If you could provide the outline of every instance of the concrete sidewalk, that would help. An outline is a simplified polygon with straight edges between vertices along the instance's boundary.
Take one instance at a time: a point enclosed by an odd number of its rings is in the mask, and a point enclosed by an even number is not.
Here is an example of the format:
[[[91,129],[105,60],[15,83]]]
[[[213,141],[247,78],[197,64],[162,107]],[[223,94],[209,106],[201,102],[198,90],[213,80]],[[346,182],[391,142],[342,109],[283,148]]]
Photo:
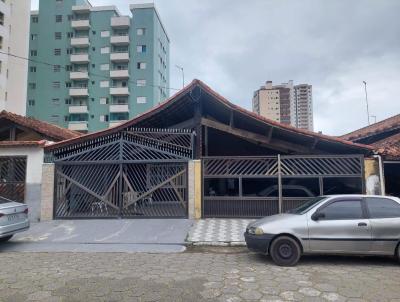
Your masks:
[[[195,222],[191,228],[187,240],[188,244],[197,245],[224,246],[244,246],[245,244],[243,233],[244,233],[247,225],[254,220],[246,219],[203,219]]]
[[[0,246],[0,251],[65,252],[181,252],[185,250],[185,239],[193,222],[192,220],[182,219],[132,219],[130,220],[61,220],[37,223],[33,223],[27,232],[16,234],[14,238],[9,242]]]

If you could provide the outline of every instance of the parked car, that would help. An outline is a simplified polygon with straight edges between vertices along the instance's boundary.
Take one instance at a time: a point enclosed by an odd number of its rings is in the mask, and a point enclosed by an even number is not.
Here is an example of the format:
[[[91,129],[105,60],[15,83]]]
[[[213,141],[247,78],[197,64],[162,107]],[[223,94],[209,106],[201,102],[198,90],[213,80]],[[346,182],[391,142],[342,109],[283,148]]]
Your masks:
[[[28,217],[28,206],[24,204],[12,201],[2,197],[0,197],[0,242],[4,242],[10,240],[15,233],[24,231],[28,229],[30,225]]]
[[[245,236],[247,247],[251,250],[269,255],[278,266],[295,266],[303,254],[337,254],[360,255],[381,255],[394,256],[400,260],[400,199],[395,197],[359,195],[333,195],[313,198],[301,206],[286,213],[266,217],[249,224],[246,229]]]
[[[307,188],[303,186],[297,185],[282,185],[282,194],[283,196],[294,197],[315,197],[315,195]],[[279,189],[278,185],[274,185],[269,187],[268,187],[257,193],[257,196],[269,197],[278,196],[279,194]]]

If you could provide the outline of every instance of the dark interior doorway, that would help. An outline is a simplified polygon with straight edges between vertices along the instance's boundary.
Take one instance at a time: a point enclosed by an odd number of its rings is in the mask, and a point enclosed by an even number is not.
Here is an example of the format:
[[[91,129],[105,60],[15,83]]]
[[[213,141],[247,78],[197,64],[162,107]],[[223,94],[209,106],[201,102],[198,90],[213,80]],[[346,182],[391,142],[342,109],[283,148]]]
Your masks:
[[[385,185],[386,195],[400,197],[400,162],[385,162],[384,165]]]

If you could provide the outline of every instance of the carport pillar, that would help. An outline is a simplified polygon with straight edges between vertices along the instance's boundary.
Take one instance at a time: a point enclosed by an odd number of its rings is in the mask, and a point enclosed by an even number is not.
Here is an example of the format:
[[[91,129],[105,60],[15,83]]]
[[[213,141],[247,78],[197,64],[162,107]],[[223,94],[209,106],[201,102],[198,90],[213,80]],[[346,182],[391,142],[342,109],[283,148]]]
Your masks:
[[[44,163],[42,170],[42,175],[41,198],[41,215],[40,220],[43,221],[53,220],[53,215],[54,195],[55,173],[55,165],[52,163]]]
[[[383,170],[381,167],[381,163],[378,157],[372,158],[365,158],[364,163],[364,169],[365,191],[366,194],[375,195],[384,195],[384,181]]]
[[[202,201],[202,193],[201,195],[202,189],[201,160],[191,160],[188,164],[188,213],[189,219],[201,219]]]

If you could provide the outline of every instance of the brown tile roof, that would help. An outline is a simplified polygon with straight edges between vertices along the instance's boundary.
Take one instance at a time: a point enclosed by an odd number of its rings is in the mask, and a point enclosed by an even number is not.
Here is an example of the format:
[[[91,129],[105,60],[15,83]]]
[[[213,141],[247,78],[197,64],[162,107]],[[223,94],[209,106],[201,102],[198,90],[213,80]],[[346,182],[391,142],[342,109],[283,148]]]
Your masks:
[[[200,80],[195,79],[187,86],[168,99],[142,114],[118,126],[82,136],[77,138],[74,138],[47,146],[46,149],[53,149],[74,143],[78,143],[92,139],[97,138],[101,136],[118,132],[130,126],[132,126],[165,108],[198,85],[199,86],[221,103],[252,118],[272,126],[305,136],[318,138],[323,141],[333,142],[365,150],[366,151],[372,151],[373,149],[371,146],[355,143],[339,138],[321,134],[306,130],[296,128],[292,126],[283,124],[267,119],[245,109],[230,102],[212,89]]]
[[[37,120],[32,118],[26,117],[2,110],[0,113],[0,119],[6,119],[12,122],[33,130],[47,137],[56,141],[59,141],[67,139],[76,138],[82,135],[77,132],[62,128],[58,126],[45,122]]]
[[[37,147],[43,147],[46,145],[47,141],[43,140],[39,141],[0,141],[0,148],[20,147],[30,147],[28,146]]]
[[[376,123],[354,131],[350,133],[349,133],[339,137],[346,140],[348,140],[355,141],[384,132],[389,131],[395,129],[400,129],[400,114],[395,116],[394,116]]]
[[[385,156],[385,158],[390,159],[400,159],[400,133],[398,133],[394,135],[376,142],[372,144],[372,145],[379,154]]]

